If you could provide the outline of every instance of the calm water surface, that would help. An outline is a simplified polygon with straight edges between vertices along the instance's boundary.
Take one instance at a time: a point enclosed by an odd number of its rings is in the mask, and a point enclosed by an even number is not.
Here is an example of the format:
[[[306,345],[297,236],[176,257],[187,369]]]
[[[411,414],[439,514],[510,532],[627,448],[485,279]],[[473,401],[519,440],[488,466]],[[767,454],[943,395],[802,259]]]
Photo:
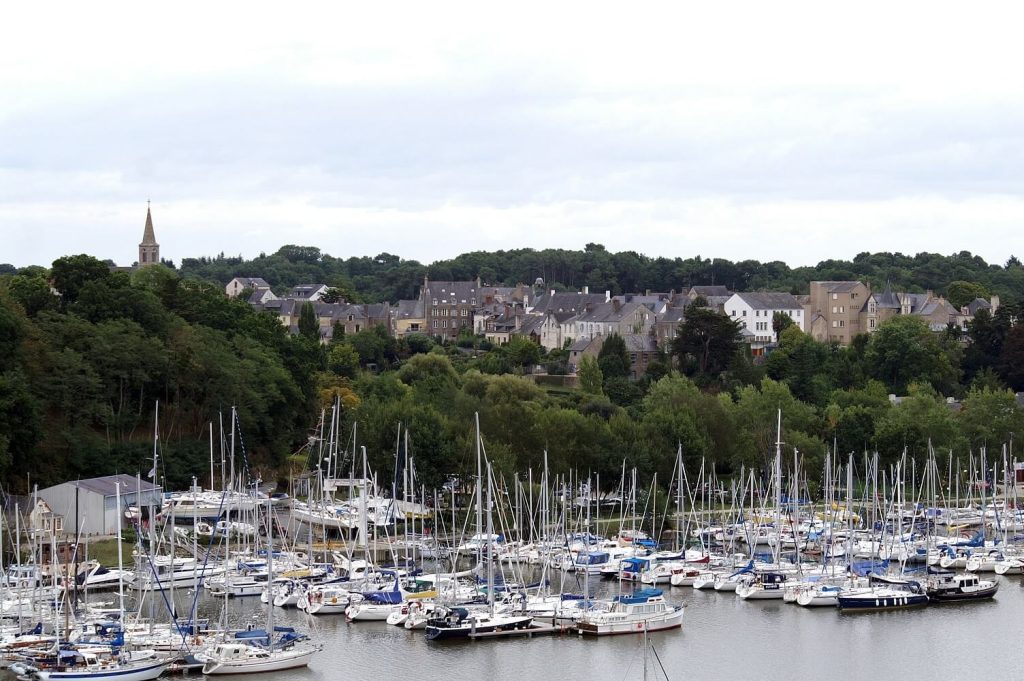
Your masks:
[[[706,681],[898,678],[902,681],[942,679],[1024,668],[1024,638],[1018,624],[1024,613],[1024,584],[1019,577],[987,577],[1002,580],[995,601],[935,606],[899,612],[844,614],[834,609],[806,609],[780,602],[745,602],[731,594],[665,586],[668,599],[687,606],[683,629],[650,635],[672,680]],[[448,681],[539,681],[571,679],[609,681],[641,677],[642,637],[630,635],[584,639],[571,635],[436,643],[427,641],[421,632],[411,632],[379,622],[346,623],[341,615],[311,618],[326,646],[307,669],[271,674],[274,679],[305,681],[337,679],[444,679]],[[236,622],[263,617],[258,598],[230,602],[230,619]],[[302,612],[275,610],[276,623],[310,628]],[[203,610],[213,616],[219,605],[204,600]],[[616,588],[607,582],[596,585],[599,592]],[[1015,672],[999,679],[1024,676]]]

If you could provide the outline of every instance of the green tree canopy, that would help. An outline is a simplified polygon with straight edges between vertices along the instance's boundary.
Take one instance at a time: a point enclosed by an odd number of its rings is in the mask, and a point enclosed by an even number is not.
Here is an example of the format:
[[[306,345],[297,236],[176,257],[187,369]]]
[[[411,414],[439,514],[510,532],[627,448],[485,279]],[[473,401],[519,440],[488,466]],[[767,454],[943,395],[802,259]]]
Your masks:
[[[613,333],[605,338],[599,351],[597,360],[605,381],[616,378],[629,378],[631,365],[624,339],[618,333]]]
[[[673,344],[673,353],[687,374],[711,378],[715,378],[727,368],[738,350],[741,338],[739,324],[725,315],[706,308],[692,305],[687,308],[685,319],[679,326]]]
[[[865,353],[865,360],[872,375],[886,384],[893,393],[904,394],[912,382],[926,381],[938,390],[951,390],[957,383],[959,368],[952,355],[954,350],[943,346],[924,320],[917,316],[901,315],[886,321],[872,334]]]

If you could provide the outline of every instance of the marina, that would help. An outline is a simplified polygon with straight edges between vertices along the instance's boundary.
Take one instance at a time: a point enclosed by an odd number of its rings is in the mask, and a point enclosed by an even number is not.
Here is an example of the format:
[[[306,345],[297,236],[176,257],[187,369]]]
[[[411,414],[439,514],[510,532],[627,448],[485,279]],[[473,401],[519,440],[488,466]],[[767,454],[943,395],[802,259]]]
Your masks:
[[[1024,612],[1024,578],[1014,568],[1024,556],[1017,534],[1016,465],[1006,453],[991,472],[1000,485],[953,479],[954,497],[946,497],[935,456],[920,471],[905,458],[883,469],[876,457],[826,459],[820,499],[808,499],[805,471],[795,451],[790,465],[784,459],[779,414],[775,458],[767,475],[737,475],[726,498],[713,472],[702,465],[691,483],[680,454],[662,513],[626,466],[611,493],[617,504],[602,508],[599,482],[541,472],[536,487],[495,473],[477,433],[477,480],[461,506],[417,488],[411,460],[389,494],[377,485],[363,448],[336,455],[334,434],[324,441],[326,464],[305,502],[261,491],[231,473],[224,492],[194,487],[141,509],[121,500],[122,479],[113,480],[117,527],[133,533],[135,545],[118,544],[116,567],[89,560],[87,546],[34,529],[23,534],[20,516],[4,530],[12,555],[34,557],[2,568],[4,633],[0,645],[3,666],[17,679],[152,679],[166,672],[292,679],[324,677],[343,667],[359,678],[377,678],[382,666],[402,678],[554,678],[552,671],[585,667],[588,678],[621,678],[640,644],[647,661],[649,643],[671,678],[800,678],[828,675],[837,649],[856,661],[869,656],[865,675],[887,657],[896,666],[908,651],[977,636],[980,645],[1014,634],[1000,624]],[[926,658],[907,658],[905,679],[932,678],[951,662],[928,652]],[[203,500],[209,510],[190,518],[176,512],[183,498]],[[341,466],[352,472],[344,483],[334,476]],[[793,655],[793,669],[778,663],[780,655]],[[507,658],[508,669],[480,670]],[[532,676],[522,676],[531,663],[544,665]],[[307,512],[312,508],[333,509],[331,516]],[[977,470],[989,470],[983,449]]]

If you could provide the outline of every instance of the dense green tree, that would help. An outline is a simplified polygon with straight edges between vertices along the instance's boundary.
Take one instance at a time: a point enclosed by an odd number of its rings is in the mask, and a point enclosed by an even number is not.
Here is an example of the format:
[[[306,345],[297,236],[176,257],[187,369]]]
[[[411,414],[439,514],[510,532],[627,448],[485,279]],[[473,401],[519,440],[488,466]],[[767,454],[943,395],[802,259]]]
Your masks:
[[[33,317],[41,311],[55,308],[59,299],[52,292],[48,283],[43,276],[16,275],[7,279],[7,287],[11,297],[21,305],[28,316]]]
[[[329,370],[338,375],[350,378],[354,378],[358,372],[360,361],[359,355],[351,345],[346,343],[337,343],[332,345],[328,353],[328,357],[327,361]]]
[[[742,424],[743,430],[739,447],[747,455],[740,462],[760,465],[764,471],[770,470],[771,461],[776,451],[778,415],[781,411],[783,441],[788,443],[791,432],[796,431],[807,437],[820,431],[820,418],[813,407],[801,402],[794,397],[786,384],[766,378],[757,386],[748,386],[739,391],[733,414],[737,423]]]
[[[947,298],[952,305],[958,309],[962,308],[978,298],[984,299],[988,299],[989,293],[983,285],[973,282],[959,280],[950,282],[946,290]]]
[[[431,351],[436,345],[429,336],[422,334],[411,334],[404,339],[411,354],[427,353]]]
[[[893,393],[905,394],[909,384],[916,381],[927,381],[937,389],[945,391],[954,389],[957,384],[959,370],[952,357],[950,349],[942,345],[923,319],[914,316],[902,315],[893,318],[880,325],[872,335],[865,352],[865,360],[873,376],[884,382]]]
[[[40,405],[31,393],[29,383],[25,375],[20,370],[0,371],[0,475],[6,480],[10,471],[23,471],[36,448],[37,443],[42,433]]]
[[[911,455],[922,459],[929,454],[929,445],[936,451],[948,451],[953,448],[962,448],[963,444],[954,415],[944,399],[927,383],[909,385],[909,396],[903,398],[899,404],[886,411],[876,423],[875,434],[875,447],[886,460],[896,461],[905,449]]]
[[[89,282],[103,281],[111,277],[110,269],[107,264],[89,255],[81,254],[72,256],[65,256],[53,262],[51,270],[51,277],[53,285],[60,294],[63,305],[68,305],[76,301],[83,286]]]
[[[1000,374],[1011,388],[1016,391],[1024,391],[1024,323],[1019,322],[1008,331],[1000,353],[997,368]]]
[[[996,449],[1001,445],[1008,443],[1013,435],[1024,435],[1024,410],[1017,405],[1014,393],[1009,390],[972,389],[963,401],[961,410],[957,416],[962,433],[973,447],[987,446],[990,452]]]
[[[646,439],[651,442],[652,449],[661,453],[663,466],[667,459],[674,456],[677,447],[681,447],[686,461],[698,466],[702,458],[728,462],[732,456],[736,447],[735,429],[730,405],[716,397],[703,392],[688,378],[677,376],[667,376],[652,384],[642,406],[642,423]]]
[[[580,361],[577,371],[581,389],[586,393],[594,395],[599,395],[603,394],[603,385],[604,379],[602,371],[596,359],[590,356],[584,356]]]
[[[624,407],[626,407],[636,404],[643,396],[643,390],[637,383],[627,378],[621,377],[605,378],[603,388],[604,392],[614,404]]]
[[[836,445],[838,454],[869,451],[874,441],[875,425],[891,406],[885,385],[877,381],[869,381],[864,388],[841,389],[834,391],[823,413],[826,429],[824,434],[828,440]]]
[[[629,378],[631,371],[631,365],[624,339],[617,332],[605,337],[597,358],[598,364],[601,369],[605,382],[617,378]]]
[[[785,381],[796,398],[812,404],[822,405],[833,387],[827,372],[823,371],[830,358],[830,347],[815,340],[795,326],[789,326],[781,335],[778,347],[770,354],[765,362],[767,376],[775,380]]]
[[[526,337],[517,335],[512,337],[508,343],[504,346],[505,353],[511,365],[520,373],[530,367],[539,363],[541,351],[537,343]]]
[[[320,337],[320,332],[319,321],[312,302],[304,302],[300,309],[300,315],[298,321],[298,332],[303,336],[314,341],[319,341]]]
[[[787,329],[795,325],[795,321],[787,314],[780,311],[773,312],[772,326],[777,338]]]
[[[736,353],[741,339],[739,324],[725,315],[706,308],[692,305],[687,309],[685,320],[679,325],[672,347],[680,365],[688,375],[695,375],[713,379],[725,370]]]

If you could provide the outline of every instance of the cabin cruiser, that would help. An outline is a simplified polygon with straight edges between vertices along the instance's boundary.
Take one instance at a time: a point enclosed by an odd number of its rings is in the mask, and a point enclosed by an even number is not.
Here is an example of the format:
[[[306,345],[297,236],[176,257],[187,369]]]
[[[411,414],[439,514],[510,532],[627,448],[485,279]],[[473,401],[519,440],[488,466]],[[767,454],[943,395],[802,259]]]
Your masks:
[[[675,628],[682,626],[684,607],[670,604],[664,598],[660,589],[644,588],[629,596],[620,596],[613,598],[610,609],[589,611],[576,620],[576,628],[581,634],[596,635],[639,633]]]

